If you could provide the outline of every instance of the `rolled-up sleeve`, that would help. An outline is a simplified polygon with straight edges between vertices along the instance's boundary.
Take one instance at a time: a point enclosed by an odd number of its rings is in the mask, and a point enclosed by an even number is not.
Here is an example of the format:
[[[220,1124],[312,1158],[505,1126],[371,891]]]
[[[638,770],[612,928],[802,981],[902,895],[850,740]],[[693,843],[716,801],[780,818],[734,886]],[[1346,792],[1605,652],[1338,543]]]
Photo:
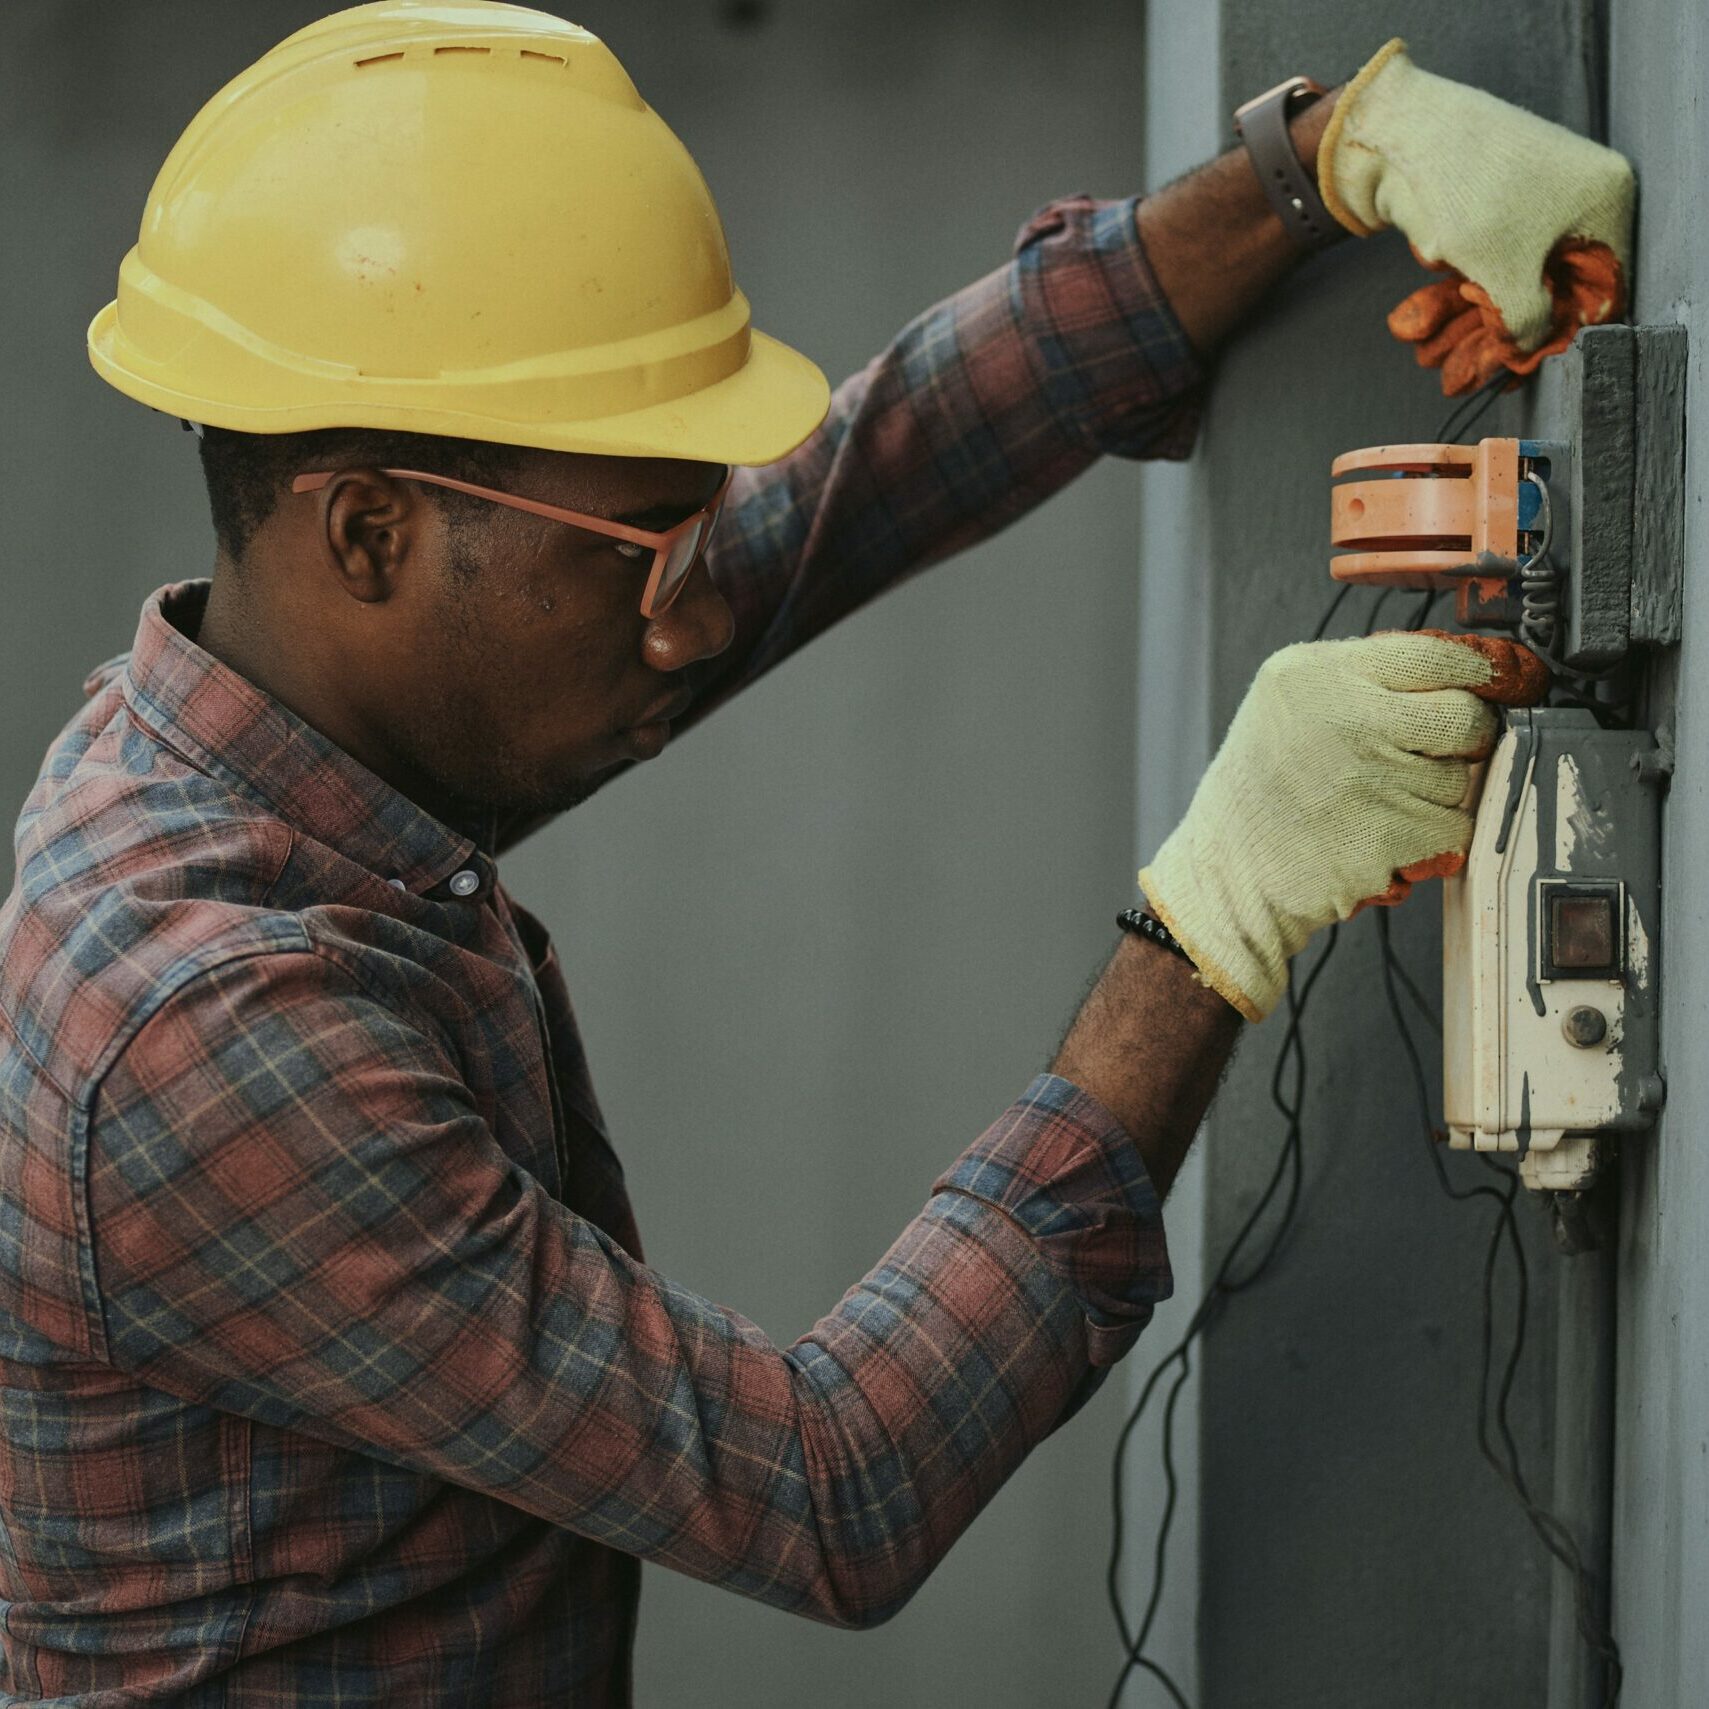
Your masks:
[[[1100,456],[1183,458],[1190,452],[1201,414],[1206,374],[1152,272],[1137,232],[1138,197],[1109,201],[1076,194],[1044,205],[1021,226],[1011,260],[915,317],[866,367],[836,388],[825,423],[800,447],[775,465],[738,469],[706,564],[736,615],[731,648],[699,673],[702,693],[678,725],[685,729],[844,616],[923,568],[985,540],[1065,486]]]
[[[1181,460],[1190,454],[1202,415],[1206,374],[1151,270],[1137,231],[1138,198],[1098,201],[1082,193],[1043,205],[1020,229],[1012,260],[911,320],[884,351],[836,389],[823,425],[788,457],[770,465],[738,468],[705,564],[735,616],[732,644],[717,657],[682,673],[695,698],[673,725],[679,737],[831,626],[910,576],[993,535],[1068,484],[1102,455]],[[556,816],[528,811],[497,816],[491,846],[502,853]],[[638,763],[628,759],[604,772],[594,788],[604,788]]]
[[[1042,1074],[937,1181],[928,1200],[879,1263],[794,1345],[779,1349],[749,1320],[670,1282],[559,1202],[501,1148],[470,1096],[446,1041],[379,1001],[352,969],[314,950],[272,951],[227,962],[193,976],[138,1028],[106,1073],[87,1114],[88,1238],[105,1360],[157,1389],[468,1487],[613,1547],[829,1624],[872,1626],[898,1610],[1031,1448],[1078,1408],[1170,1289],[1158,1203],[1130,1140],[1098,1102],[1066,1080]]]

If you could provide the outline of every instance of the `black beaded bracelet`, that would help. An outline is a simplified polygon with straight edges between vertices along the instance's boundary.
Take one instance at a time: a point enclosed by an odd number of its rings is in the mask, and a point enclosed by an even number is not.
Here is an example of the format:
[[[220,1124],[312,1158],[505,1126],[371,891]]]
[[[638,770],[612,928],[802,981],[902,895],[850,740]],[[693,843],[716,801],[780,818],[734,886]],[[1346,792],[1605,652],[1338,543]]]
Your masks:
[[[1160,919],[1151,913],[1136,909],[1128,909],[1117,915],[1117,924],[1122,930],[1136,933],[1172,952],[1191,966],[1195,966],[1189,954]]]

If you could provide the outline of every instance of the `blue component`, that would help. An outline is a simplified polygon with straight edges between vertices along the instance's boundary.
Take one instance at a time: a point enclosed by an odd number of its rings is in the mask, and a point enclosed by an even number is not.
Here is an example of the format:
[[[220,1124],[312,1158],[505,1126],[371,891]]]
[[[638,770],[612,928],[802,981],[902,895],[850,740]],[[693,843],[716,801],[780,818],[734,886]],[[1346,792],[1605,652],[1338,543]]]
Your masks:
[[[1571,447],[1566,441],[1522,439],[1518,441],[1520,483],[1518,491],[1517,528],[1522,533],[1538,531],[1541,525],[1542,497],[1537,488],[1523,477],[1529,472],[1550,484],[1558,519],[1563,490],[1553,484],[1558,480],[1564,485],[1570,465]]]

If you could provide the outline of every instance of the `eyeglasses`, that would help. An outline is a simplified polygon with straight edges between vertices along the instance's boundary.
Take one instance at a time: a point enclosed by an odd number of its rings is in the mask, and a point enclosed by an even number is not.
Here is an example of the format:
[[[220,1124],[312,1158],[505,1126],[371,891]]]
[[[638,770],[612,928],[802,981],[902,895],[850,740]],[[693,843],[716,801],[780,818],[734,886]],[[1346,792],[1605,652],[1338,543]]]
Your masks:
[[[729,468],[706,506],[664,532],[648,531],[440,475],[388,467],[378,471],[394,478],[425,482],[651,549],[654,555],[640,604],[641,616],[650,619],[662,614],[674,601],[703,552],[719,516],[734,470]],[[320,490],[333,478],[335,471],[299,474],[291,483],[294,494]]]

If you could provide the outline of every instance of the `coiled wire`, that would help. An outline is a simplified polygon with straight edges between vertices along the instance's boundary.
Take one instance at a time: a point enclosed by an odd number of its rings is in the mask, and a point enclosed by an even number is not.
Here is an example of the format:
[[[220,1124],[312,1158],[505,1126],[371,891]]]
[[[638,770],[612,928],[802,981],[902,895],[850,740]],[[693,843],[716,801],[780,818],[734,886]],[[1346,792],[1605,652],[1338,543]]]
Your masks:
[[[1553,530],[1552,508],[1547,484],[1529,469],[1522,478],[1538,490],[1542,519],[1542,541],[1533,554],[1518,566],[1521,597],[1520,639],[1528,646],[1543,655],[1553,655],[1560,616],[1560,575],[1550,556]]]

